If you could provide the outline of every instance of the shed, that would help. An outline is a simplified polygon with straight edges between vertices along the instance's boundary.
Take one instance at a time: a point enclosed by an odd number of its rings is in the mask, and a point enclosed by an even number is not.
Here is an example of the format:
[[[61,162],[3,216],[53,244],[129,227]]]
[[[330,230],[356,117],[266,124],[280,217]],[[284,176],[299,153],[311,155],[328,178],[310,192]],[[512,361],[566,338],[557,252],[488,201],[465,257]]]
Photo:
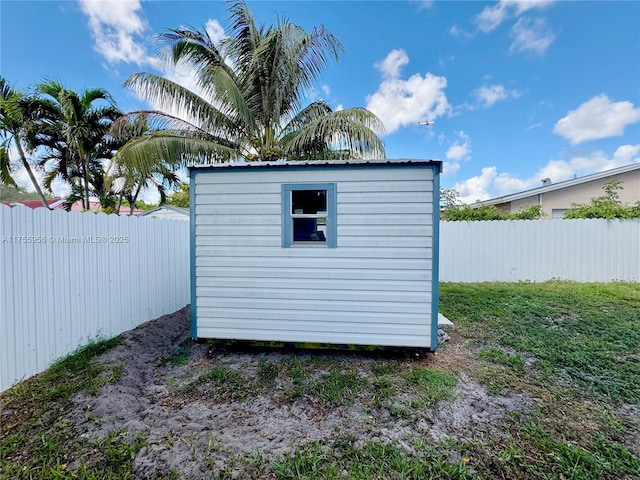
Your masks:
[[[221,164],[190,168],[191,248],[191,325],[193,338],[306,345],[398,347],[435,350],[438,344],[438,242],[440,161],[420,160],[351,160],[347,161],[289,161]]]

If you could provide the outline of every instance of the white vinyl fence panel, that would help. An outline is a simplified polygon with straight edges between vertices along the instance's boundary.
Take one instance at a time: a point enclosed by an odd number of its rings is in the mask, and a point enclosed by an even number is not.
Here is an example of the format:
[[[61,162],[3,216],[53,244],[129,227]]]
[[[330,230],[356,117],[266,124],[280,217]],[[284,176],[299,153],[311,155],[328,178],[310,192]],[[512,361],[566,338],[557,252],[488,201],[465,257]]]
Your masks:
[[[556,279],[583,282],[640,281],[640,219],[611,220],[597,219],[572,220],[475,221],[471,222],[440,222],[440,280],[444,282],[488,282],[497,281],[508,282],[527,281],[538,282]]]
[[[190,302],[189,244],[189,223],[181,221],[87,213],[59,211],[0,205],[0,289],[0,392],[16,382],[46,369],[54,360],[63,357],[92,340],[113,337],[144,322],[184,307]]]

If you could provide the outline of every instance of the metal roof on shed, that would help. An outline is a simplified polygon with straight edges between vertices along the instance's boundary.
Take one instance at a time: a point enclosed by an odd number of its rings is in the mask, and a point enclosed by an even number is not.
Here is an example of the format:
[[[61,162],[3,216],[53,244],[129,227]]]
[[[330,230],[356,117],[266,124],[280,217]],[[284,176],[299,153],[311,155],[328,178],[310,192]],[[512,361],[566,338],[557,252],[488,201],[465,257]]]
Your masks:
[[[321,167],[325,166],[330,167],[365,166],[387,166],[428,165],[437,166],[440,172],[442,169],[442,162],[438,160],[398,159],[371,159],[367,160],[357,159],[351,160],[325,160],[303,161],[292,161],[280,160],[273,162],[247,162],[243,161],[191,166],[189,169],[194,170],[229,169],[281,168],[292,168],[305,166],[312,167]]]

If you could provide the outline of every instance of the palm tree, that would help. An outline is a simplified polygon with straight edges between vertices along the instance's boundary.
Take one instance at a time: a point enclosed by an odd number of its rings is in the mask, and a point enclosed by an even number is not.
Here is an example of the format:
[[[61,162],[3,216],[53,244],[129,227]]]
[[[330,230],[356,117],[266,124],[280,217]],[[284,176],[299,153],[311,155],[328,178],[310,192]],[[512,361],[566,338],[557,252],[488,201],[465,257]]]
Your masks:
[[[154,158],[149,168],[138,169],[135,164],[110,162],[105,181],[105,188],[115,187],[118,192],[118,199],[115,211],[119,214],[123,199],[128,200],[130,207],[129,215],[133,214],[139,196],[143,189],[154,187],[160,195],[160,203],[164,204],[167,198],[167,188],[179,186],[179,178],[173,168],[161,158]],[[121,124],[118,137],[114,139],[114,148],[119,149],[130,140],[145,135],[151,131],[148,120],[146,115],[132,116],[130,121],[124,128]]]
[[[90,190],[101,189],[101,185],[91,185],[91,168],[102,168],[102,161],[113,156],[112,140],[108,134],[111,124],[122,114],[107,91],[103,89],[89,89],[79,93],[68,89],[56,81],[50,80],[37,85],[37,91],[45,96],[40,103],[41,114],[34,132],[32,141],[37,145],[46,147],[48,152],[41,161],[44,165],[53,161],[54,165],[48,172],[45,182],[49,186],[57,175],[70,182],[76,193],[81,192],[84,208],[89,209]],[[95,104],[99,102],[107,102],[103,105]]]
[[[189,67],[193,70],[199,94],[166,78],[150,73],[139,73],[130,77],[124,84],[171,113],[159,110],[132,112],[116,123],[114,132],[137,116],[145,115],[153,127],[152,131],[129,141],[116,155],[117,161],[148,169],[155,159],[162,159],[175,166],[224,161],[240,158],[265,161],[280,159],[326,159],[364,157],[384,157],[384,146],[375,132],[384,130],[382,124],[377,117],[363,107],[334,111],[321,99],[303,107],[303,99],[331,58],[337,60],[342,47],[338,40],[321,25],[309,33],[286,19],[280,19],[275,26],[257,26],[244,1],[238,0],[230,6],[231,36],[217,43],[204,31],[187,28],[169,30],[159,37],[166,45],[164,53],[172,64]]]
[[[6,82],[5,78],[0,76],[0,178],[3,184],[16,186],[12,173],[9,150],[12,139],[21,162],[29,177],[44,207],[50,208],[41,187],[35,176],[32,168],[26,157],[23,145],[27,131],[33,123],[34,117],[34,100],[23,93],[15,90]]]

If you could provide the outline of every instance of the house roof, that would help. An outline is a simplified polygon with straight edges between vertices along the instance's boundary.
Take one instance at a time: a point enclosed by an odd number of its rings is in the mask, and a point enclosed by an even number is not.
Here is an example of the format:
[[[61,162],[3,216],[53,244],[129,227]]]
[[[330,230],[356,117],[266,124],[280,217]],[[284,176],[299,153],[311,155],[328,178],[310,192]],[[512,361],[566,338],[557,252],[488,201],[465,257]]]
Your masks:
[[[398,159],[373,159],[367,160],[355,159],[353,160],[325,160],[303,161],[292,161],[280,160],[273,162],[247,162],[243,161],[235,162],[228,162],[209,165],[195,166],[189,167],[190,170],[246,169],[267,168],[273,168],[277,169],[288,168],[311,167],[324,167],[369,166],[381,166],[426,165],[437,166],[441,172],[442,162],[438,160]]]
[[[1,202],[4,204],[10,206],[22,205],[32,209],[44,207],[41,200],[22,200],[24,201],[6,202]],[[54,205],[61,199],[47,199],[47,202],[50,208],[55,208]]]
[[[140,216],[144,216],[152,214],[161,211],[171,211],[183,215],[190,216],[189,209],[178,207],[167,205],[162,205],[155,208],[141,212],[136,215]]]
[[[608,170],[585,176],[556,183],[552,183],[535,188],[516,193],[490,199],[473,203],[471,206],[493,205],[511,202],[524,198],[573,186],[592,181],[601,179],[636,170],[640,170],[640,162]]]

